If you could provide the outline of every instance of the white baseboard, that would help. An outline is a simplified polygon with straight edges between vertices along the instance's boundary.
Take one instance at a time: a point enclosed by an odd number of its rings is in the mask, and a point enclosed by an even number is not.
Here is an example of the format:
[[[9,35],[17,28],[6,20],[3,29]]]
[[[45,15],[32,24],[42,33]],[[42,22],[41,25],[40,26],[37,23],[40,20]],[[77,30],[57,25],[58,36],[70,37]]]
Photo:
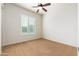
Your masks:
[[[46,38],[48,37],[45,38],[44,36],[44,40],[45,39],[52,41],[60,43],[67,45],[74,47],[78,48],[77,47],[79,46],[72,44],[61,41],[55,40],[55,38],[50,39],[52,38]],[[54,40],[52,40],[52,39],[53,39]]]
[[[33,40],[40,39],[38,38],[31,38],[33,39],[29,39],[21,41],[13,42],[3,45],[2,46],[2,47],[15,44],[24,42]]]

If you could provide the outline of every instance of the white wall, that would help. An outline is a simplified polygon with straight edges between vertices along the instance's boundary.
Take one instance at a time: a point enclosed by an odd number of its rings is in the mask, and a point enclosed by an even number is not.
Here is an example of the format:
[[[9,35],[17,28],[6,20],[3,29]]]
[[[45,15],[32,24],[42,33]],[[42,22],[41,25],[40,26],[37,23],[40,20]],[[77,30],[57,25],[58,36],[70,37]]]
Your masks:
[[[78,39],[77,44],[78,42],[78,48],[79,46],[79,2],[78,5],[78,15],[77,13],[78,17],[78,23],[77,21],[78,29]]]
[[[79,3],[77,4],[78,6],[78,15],[77,13],[78,19],[77,23],[78,27],[77,25],[78,29],[77,27],[78,31],[78,36],[77,34],[78,38],[77,42],[78,46],[79,49]],[[77,48],[77,53],[79,57],[79,50]]]
[[[3,9],[2,7],[2,16],[3,14],[2,21],[3,19],[2,24],[2,45],[6,45],[15,43],[20,42],[21,42],[34,39],[41,38],[43,36],[45,38],[50,40],[59,42],[70,45],[75,46],[77,45],[77,4],[69,3],[71,4],[66,3],[68,4],[64,3],[66,4],[62,3],[64,4],[58,3],[54,4],[51,4],[53,5],[49,7],[48,10],[47,14],[45,16],[44,14],[43,21],[43,32],[44,32],[42,35],[42,16],[38,15],[34,13],[24,9],[11,4],[8,4],[4,5]],[[20,21],[20,17],[19,17],[21,13],[28,14],[32,16],[35,16],[37,19],[37,33],[34,35],[29,35],[31,36],[26,35],[22,35],[21,32]]]
[[[66,3],[57,3],[55,4],[51,4],[53,5],[49,7],[48,10],[47,14],[45,16],[44,14],[43,21],[43,33],[44,31],[43,35],[44,33],[44,38],[54,41],[60,42],[66,44],[73,46],[76,46],[77,44],[77,4],[75,3],[68,3],[70,4]]]
[[[1,53],[1,6],[2,4],[0,2],[0,55]]]
[[[2,17],[3,15],[2,20],[3,20],[2,23],[2,45],[6,45],[15,43],[20,42],[21,42],[34,39],[41,38],[42,37],[41,33],[42,35],[42,31],[41,27],[42,23],[42,19],[41,15],[36,14],[28,10],[21,8],[21,7],[10,4],[4,4],[3,8],[2,9]],[[20,16],[22,13],[27,15],[34,16],[36,18],[37,30],[37,31],[35,35],[22,35],[21,30],[20,20]]]

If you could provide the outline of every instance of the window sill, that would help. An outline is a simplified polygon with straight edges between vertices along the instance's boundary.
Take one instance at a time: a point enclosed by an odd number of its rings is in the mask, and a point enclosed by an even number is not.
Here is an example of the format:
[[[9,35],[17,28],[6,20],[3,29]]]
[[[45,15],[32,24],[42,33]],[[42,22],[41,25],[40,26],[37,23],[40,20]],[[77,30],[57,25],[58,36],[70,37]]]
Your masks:
[[[35,35],[35,33],[20,33],[23,35]]]

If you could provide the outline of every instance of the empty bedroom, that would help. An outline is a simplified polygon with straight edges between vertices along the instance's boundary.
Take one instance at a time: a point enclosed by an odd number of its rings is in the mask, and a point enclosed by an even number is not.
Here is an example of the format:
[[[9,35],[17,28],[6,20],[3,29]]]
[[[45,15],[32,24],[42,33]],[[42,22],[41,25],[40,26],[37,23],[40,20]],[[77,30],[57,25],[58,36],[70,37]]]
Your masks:
[[[2,47],[2,55],[5,56],[76,56],[78,55],[77,48],[77,3],[3,3],[1,7],[2,13],[1,12],[2,21],[1,28],[2,26],[1,30],[3,31],[1,31],[2,37],[1,43]]]

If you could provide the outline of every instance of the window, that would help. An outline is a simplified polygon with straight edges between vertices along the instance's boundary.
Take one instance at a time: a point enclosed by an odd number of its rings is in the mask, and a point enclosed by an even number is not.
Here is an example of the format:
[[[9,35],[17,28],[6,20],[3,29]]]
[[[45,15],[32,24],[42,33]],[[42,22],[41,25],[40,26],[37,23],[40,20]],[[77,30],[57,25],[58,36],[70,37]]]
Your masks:
[[[29,34],[35,34],[36,28],[35,18],[31,16],[23,15],[21,15],[21,29],[22,33]]]

